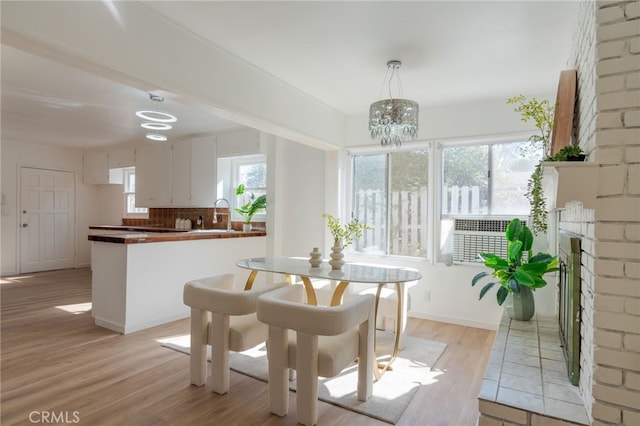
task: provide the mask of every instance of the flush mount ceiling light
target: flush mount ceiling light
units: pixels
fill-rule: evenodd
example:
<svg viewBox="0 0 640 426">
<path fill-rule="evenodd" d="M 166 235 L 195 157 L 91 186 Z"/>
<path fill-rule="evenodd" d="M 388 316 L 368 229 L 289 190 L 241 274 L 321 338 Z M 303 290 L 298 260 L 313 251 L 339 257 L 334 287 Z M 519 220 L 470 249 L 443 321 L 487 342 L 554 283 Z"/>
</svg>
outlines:
<svg viewBox="0 0 640 426">
<path fill-rule="evenodd" d="M 146 138 L 154 141 L 165 141 L 167 140 L 167 136 L 161 134 L 151 133 L 147 133 L 146 136 Z"/>
<path fill-rule="evenodd" d="M 173 128 L 170 124 L 155 122 L 151 122 L 153 123 L 143 123 L 142 122 L 141 127 L 149 130 L 169 130 Z"/>
<path fill-rule="evenodd" d="M 417 139 L 418 131 L 418 119 L 419 107 L 417 102 L 406 99 L 402 99 L 402 92 L 400 84 L 399 70 L 402 64 L 399 60 L 391 60 L 387 62 L 387 73 L 380 93 L 382 93 L 386 84 L 388 87 L 389 95 L 389 99 L 385 99 L 374 102 L 370 107 L 369 118 L 369 129 L 371 134 L 371 138 L 379 140 L 380 144 L 384 147 L 394 144 L 398 147 L 404 142 Z M 391 88 L 394 77 L 396 77 L 399 97 L 393 98 Z"/>
</svg>

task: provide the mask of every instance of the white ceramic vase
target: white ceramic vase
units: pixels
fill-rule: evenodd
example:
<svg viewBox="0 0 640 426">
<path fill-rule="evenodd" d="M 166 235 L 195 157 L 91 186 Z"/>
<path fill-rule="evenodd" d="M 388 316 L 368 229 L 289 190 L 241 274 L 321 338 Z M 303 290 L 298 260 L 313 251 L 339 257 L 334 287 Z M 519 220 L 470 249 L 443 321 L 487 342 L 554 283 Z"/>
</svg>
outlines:
<svg viewBox="0 0 640 426">
<path fill-rule="evenodd" d="M 332 251 L 330 255 L 330 259 L 329 263 L 333 270 L 340 270 L 345 263 L 343 259 L 344 258 L 343 249 L 341 241 L 335 241 L 331 249 Z"/>
<path fill-rule="evenodd" d="M 250 223 L 244 223 L 243 226 L 243 232 L 251 232 L 252 228 L 252 224 Z"/>
<path fill-rule="evenodd" d="M 309 261 L 311 265 L 311 267 L 319 267 L 322 263 L 323 262 L 321 253 L 317 247 L 314 247 L 312 253 L 311 251 Z"/>
</svg>

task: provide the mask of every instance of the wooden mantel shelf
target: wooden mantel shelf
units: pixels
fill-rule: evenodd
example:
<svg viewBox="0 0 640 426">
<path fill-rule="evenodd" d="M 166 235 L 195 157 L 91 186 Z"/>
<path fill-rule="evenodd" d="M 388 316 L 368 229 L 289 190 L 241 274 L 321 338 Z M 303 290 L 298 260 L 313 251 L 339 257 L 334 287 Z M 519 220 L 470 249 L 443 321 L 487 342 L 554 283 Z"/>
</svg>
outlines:
<svg viewBox="0 0 640 426">
<path fill-rule="evenodd" d="M 543 189 L 546 202 L 547 210 L 563 209 L 568 202 L 575 201 L 581 202 L 585 208 L 591 209 L 595 208 L 597 189 L 599 164 L 592 162 L 543 162 Z"/>
</svg>

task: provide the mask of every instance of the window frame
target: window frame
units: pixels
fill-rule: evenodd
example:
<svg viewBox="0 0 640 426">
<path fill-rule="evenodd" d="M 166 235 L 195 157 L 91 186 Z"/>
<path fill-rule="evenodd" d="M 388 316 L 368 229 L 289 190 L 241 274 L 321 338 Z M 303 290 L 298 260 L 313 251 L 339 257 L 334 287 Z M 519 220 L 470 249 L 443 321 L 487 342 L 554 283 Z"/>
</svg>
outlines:
<svg viewBox="0 0 640 426">
<path fill-rule="evenodd" d="M 232 220 L 237 221 L 244 221 L 245 220 L 235 209 L 240 207 L 239 201 L 239 197 L 235 195 L 235 190 L 241 182 L 240 183 L 239 173 L 240 167 L 246 165 L 263 163 L 265 168 L 267 174 L 268 173 L 267 164 L 267 156 L 263 154 L 254 154 L 252 155 L 246 155 L 235 157 L 231 159 L 231 171 L 232 187 L 230 190 L 231 195 L 230 206 Z M 245 193 L 248 193 L 260 191 L 265 194 L 267 193 L 267 178 L 265 174 L 265 187 L 245 187 Z M 254 215 L 251 222 L 266 222 L 267 214 L 265 210 Z"/>
<path fill-rule="evenodd" d="M 135 190 L 132 192 L 128 191 L 129 187 L 129 182 L 131 175 L 135 176 L 135 167 L 134 166 L 130 167 L 124 167 L 123 170 L 123 218 L 149 218 L 149 212 L 148 208 L 142 207 L 135 208 L 140 210 L 144 209 L 146 211 L 134 212 L 129 212 L 129 198 L 132 194 L 135 198 Z"/>
<path fill-rule="evenodd" d="M 427 261 L 433 264 L 442 263 L 441 256 L 440 241 L 442 232 L 441 225 L 442 216 L 443 162 L 443 149 L 448 147 L 496 144 L 515 143 L 527 141 L 530 135 L 518 133 L 491 137 L 474 137 L 456 138 L 408 143 L 399 148 L 389 148 L 393 151 L 406 151 L 429 150 L 429 168 L 427 175 L 428 206 L 427 211 L 427 249 L 426 257 L 386 254 L 381 255 L 369 254 L 350 250 L 350 255 L 366 257 L 386 257 L 416 261 Z M 353 156 L 372 154 L 380 154 L 385 149 L 377 145 L 374 146 L 351 147 L 345 150 L 343 189 L 346 196 L 340 210 L 342 219 L 352 217 L 354 197 L 354 177 Z M 524 215 L 520 214 L 484 214 L 473 217 L 486 218 L 502 218 L 508 216 L 528 218 L 528 214 Z M 493 165 L 490 158 L 489 171 L 492 172 Z M 451 218 L 456 216 L 445 216 Z"/>
<path fill-rule="evenodd" d="M 345 162 L 345 181 L 347 197 L 344 204 L 346 213 L 343 217 L 353 218 L 354 210 L 354 157 L 360 156 L 386 154 L 396 152 L 428 151 L 427 190 L 427 217 L 426 226 L 427 240 L 425 246 L 426 256 L 416 256 L 393 254 L 389 253 L 390 246 L 389 241 L 391 229 L 389 225 L 389 217 L 391 213 L 389 208 L 387 208 L 386 250 L 384 254 L 371 254 L 363 252 L 354 251 L 353 246 L 348 248 L 351 255 L 364 256 L 391 257 L 395 259 L 403 259 L 423 261 L 427 261 L 433 257 L 433 243 L 434 239 L 432 235 L 434 230 L 432 220 L 430 219 L 433 215 L 434 207 L 433 185 L 432 180 L 434 176 L 433 163 L 434 152 L 432 142 L 416 142 L 418 143 L 405 144 L 399 148 L 391 148 L 381 153 L 381 146 L 371 147 L 351 148 L 346 150 L 347 158 Z M 391 170 L 391 165 L 388 154 L 385 159 L 387 172 L 386 181 L 386 190 L 388 195 L 391 190 L 392 183 L 390 178 Z M 387 195 L 387 203 L 391 202 Z"/>
</svg>

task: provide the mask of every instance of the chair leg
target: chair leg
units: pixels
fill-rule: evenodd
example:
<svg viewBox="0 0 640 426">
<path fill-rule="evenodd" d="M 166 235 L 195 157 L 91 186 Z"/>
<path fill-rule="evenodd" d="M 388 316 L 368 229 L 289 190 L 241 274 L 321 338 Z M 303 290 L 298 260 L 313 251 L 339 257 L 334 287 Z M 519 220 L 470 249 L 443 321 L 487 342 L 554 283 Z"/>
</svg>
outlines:
<svg viewBox="0 0 640 426">
<path fill-rule="evenodd" d="M 211 367 L 212 369 L 212 387 L 214 393 L 221 394 L 226 394 L 229 389 L 229 316 L 217 313 L 212 313 L 212 318 L 210 331 L 211 335 L 212 357 Z"/>
<path fill-rule="evenodd" d="M 198 386 L 204 385 L 206 381 L 207 369 L 206 349 L 207 345 L 208 312 L 199 309 L 191 308 L 190 331 L 190 376 L 191 384 Z"/>
<path fill-rule="evenodd" d="M 296 354 L 297 388 L 296 392 L 297 418 L 298 423 L 308 426 L 312 426 L 317 423 L 318 413 L 317 405 L 318 399 L 318 336 L 299 332 L 297 333 Z"/>
<path fill-rule="evenodd" d="M 374 362 L 376 362 L 374 347 L 374 336 L 375 330 L 373 326 L 374 319 L 371 315 L 368 320 L 359 325 L 359 350 L 357 398 L 361 401 L 366 401 L 371 397 L 372 391 Z"/>
<path fill-rule="evenodd" d="M 288 373 L 289 369 L 288 352 L 288 330 L 271 325 L 269 325 L 268 340 L 268 349 L 267 353 L 268 359 L 268 375 L 269 405 L 271 413 L 282 417 L 286 415 L 288 411 L 289 401 Z"/>
</svg>

